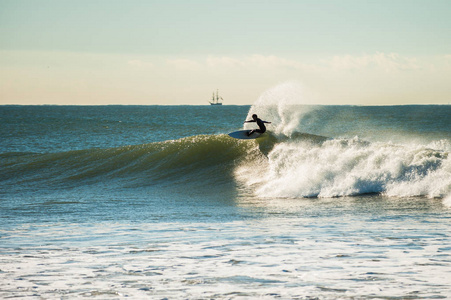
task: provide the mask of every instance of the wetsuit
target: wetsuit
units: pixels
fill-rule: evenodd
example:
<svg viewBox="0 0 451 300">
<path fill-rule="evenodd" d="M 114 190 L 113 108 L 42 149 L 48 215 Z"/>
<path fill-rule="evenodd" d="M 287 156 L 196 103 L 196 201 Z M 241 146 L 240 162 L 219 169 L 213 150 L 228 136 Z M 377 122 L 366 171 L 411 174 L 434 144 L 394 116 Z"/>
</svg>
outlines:
<svg viewBox="0 0 451 300">
<path fill-rule="evenodd" d="M 259 118 L 255 119 L 257 120 L 250 120 L 245 122 L 256 122 L 259 127 L 259 129 L 254 129 L 250 131 L 249 131 L 248 135 L 250 135 L 255 132 L 264 133 L 266 130 L 266 125 L 265 127 L 264 123 L 271 123 L 269 122 L 264 121 Z"/>
<path fill-rule="evenodd" d="M 264 125 L 265 121 L 260 120 L 262 119 L 257 118 L 256 122 L 259 127 L 259 129 L 254 130 L 255 132 L 264 133 L 266 130 L 266 126 Z"/>
</svg>

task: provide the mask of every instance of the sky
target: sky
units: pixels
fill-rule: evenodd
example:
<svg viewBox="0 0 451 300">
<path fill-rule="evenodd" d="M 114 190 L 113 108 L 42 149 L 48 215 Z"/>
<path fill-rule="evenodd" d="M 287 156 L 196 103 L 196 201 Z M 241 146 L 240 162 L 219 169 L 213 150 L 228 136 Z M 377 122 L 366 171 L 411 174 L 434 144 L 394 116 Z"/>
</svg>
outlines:
<svg viewBox="0 0 451 300">
<path fill-rule="evenodd" d="M 243 105 L 252 104 L 266 91 L 290 81 L 306 90 L 303 101 L 308 104 L 394 105 L 403 104 L 447 104 L 451 102 L 451 0 L 259 0 L 217 0 L 122 0 L 0 0 L 0 104 L 65 104 L 88 105 L 120 104 L 197 105 L 208 104 L 213 91 L 219 90 L 225 104 Z"/>
</svg>

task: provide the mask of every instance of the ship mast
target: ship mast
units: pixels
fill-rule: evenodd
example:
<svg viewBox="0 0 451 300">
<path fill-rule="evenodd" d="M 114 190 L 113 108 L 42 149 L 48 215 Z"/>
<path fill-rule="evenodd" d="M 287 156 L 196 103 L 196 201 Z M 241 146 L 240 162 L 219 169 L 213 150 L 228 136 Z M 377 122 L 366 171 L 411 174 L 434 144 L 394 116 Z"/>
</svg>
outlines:
<svg viewBox="0 0 451 300">
<path fill-rule="evenodd" d="M 222 105 L 222 101 L 221 103 L 219 100 L 223 101 L 223 98 L 219 96 L 219 89 L 217 89 L 216 94 L 216 96 L 214 92 L 213 91 L 212 98 L 212 99 L 210 103 L 212 105 Z"/>
</svg>

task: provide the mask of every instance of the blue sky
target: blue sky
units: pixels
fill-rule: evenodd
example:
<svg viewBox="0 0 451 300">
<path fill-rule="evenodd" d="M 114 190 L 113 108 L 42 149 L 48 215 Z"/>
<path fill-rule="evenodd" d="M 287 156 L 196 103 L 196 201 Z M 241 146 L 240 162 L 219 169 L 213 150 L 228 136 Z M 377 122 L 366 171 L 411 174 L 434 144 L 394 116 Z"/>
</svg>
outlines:
<svg viewBox="0 0 451 300">
<path fill-rule="evenodd" d="M 228 104 L 251 104 L 266 90 L 283 82 L 294 80 L 311 92 L 309 102 L 324 104 L 376 104 L 449 103 L 451 96 L 449 80 L 451 73 L 451 0 L 333 1 L 156 1 L 134 0 L 130 1 L 0 0 L 0 78 L 4 82 L 0 90 L 0 103 L 45 104 L 205 104 L 213 90 L 219 88 Z"/>
</svg>

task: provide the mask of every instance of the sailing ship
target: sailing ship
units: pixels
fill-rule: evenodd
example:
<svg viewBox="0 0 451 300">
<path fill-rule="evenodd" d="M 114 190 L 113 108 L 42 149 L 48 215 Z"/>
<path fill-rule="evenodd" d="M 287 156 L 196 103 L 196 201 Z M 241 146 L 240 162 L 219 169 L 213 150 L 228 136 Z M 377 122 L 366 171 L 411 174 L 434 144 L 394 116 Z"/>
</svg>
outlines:
<svg viewBox="0 0 451 300">
<path fill-rule="evenodd" d="M 212 99 L 213 100 L 209 101 L 210 105 L 222 105 L 222 101 L 221 103 L 219 100 L 223 101 L 223 98 L 218 96 L 218 91 L 217 89 L 216 96 L 215 95 L 214 91 L 213 94 Z"/>
</svg>

